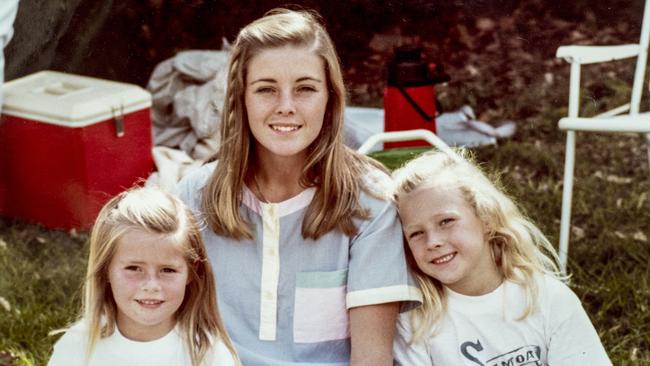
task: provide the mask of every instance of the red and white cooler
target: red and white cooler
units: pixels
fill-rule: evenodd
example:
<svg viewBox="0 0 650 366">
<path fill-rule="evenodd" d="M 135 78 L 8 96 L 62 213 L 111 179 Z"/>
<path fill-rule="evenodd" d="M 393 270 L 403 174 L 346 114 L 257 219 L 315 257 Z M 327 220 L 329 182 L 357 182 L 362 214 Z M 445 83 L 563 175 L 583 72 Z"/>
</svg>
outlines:
<svg viewBox="0 0 650 366">
<path fill-rule="evenodd" d="M 151 119 L 150 115 L 151 97 L 147 91 L 134 85 L 51 71 L 42 71 L 7 83 L 3 86 L 4 102 L 0 124 L 0 215 L 42 224 L 51 228 L 89 228 L 104 203 L 113 196 L 147 177 L 153 169 Z"/>
</svg>

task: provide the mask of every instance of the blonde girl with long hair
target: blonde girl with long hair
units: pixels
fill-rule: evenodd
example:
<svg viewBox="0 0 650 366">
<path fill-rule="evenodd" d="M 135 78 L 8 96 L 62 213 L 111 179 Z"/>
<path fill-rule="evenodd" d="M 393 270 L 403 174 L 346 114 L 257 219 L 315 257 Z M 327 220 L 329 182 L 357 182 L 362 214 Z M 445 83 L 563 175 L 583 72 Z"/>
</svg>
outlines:
<svg viewBox="0 0 650 366">
<path fill-rule="evenodd" d="M 424 305 L 400 316 L 397 336 L 394 343 L 395 357 L 399 365 L 583 365 L 598 366 L 611 364 L 595 330 L 576 295 L 563 283 L 558 272 L 556 252 L 546 237 L 520 210 L 495 179 L 491 181 L 466 152 L 456 155 L 443 152 L 424 153 L 393 173 L 396 199 L 408 250 L 407 256 L 423 293 Z"/>
<path fill-rule="evenodd" d="M 91 233 L 87 273 L 84 285 L 81 319 L 67 330 L 55 345 L 48 366 L 154 365 L 159 366 L 222 366 L 239 365 L 238 358 L 219 316 L 212 268 L 208 260 L 198 224 L 191 211 L 175 196 L 155 188 L 138 188 L 123 193 L 110 200 L 101 210 Z"/>
<path fill-rule="evenodd" d="M 418 301 L 420 292 L 409 277 L 396 210 L 389 197 L 390 177 L 369 159 L 344 146 L 342 133 L 345 90 L 336 51 L 317 14 L 313 12 L 275 9 L 242 29 L 232 47 L 227 90 L 221 128 L 221 145 L 214 162 L 205 165 L 180 183 L 176 192 L 207 222 L 203 234 L 220 283 L 219 298 L 224 320 L 243 363 L 247 365 L 392 365 L 392 341 L 399 304 L 404 301 Z"/>
</svg>

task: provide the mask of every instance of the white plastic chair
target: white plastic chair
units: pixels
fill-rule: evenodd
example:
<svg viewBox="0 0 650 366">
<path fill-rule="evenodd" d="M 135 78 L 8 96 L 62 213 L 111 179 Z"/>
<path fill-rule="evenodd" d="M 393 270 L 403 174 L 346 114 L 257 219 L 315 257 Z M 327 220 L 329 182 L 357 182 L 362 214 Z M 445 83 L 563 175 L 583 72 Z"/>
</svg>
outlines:
<svg viewBox="0 0 650 366">
<path fill-rule="evenodd" d="M 650 113 L 646 112 L 640 114 L 639 110 L 644 80 L 650 34 L 650 0 L 646 0 L 639 44 L 632 44 L 609 46 L 562 46 L 557 49 L 556 57 L 564 59 L 571 64 L 568 118 L 562 118 L 559 122 L 559 128 L 567 131 L 564 177 L 560 234 L 559 257 L 562 272 L 566 273 L 568 254 L 575 155 L 575 131 L 645 133 L 648 141 L 648 162 L 650 166 Z M 579 118 L 580 67 L 584 64 L 598 63 L 623 59 L 637 57 L 636 66 L 630 103 L 613 109 L 590 118 Z"/>
</svg>

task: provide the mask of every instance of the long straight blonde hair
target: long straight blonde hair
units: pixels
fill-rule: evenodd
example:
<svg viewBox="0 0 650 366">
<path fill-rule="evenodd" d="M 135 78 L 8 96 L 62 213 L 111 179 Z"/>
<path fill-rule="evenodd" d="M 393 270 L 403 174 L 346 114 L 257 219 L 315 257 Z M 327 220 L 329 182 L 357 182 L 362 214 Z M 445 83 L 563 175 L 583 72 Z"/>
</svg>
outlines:
<svg viewBox="0 0 650 366">
<path fill-rule="evenodd" d="M 541 231 L 522 212 L 507 194 L 496 176 L 491 179 L 479 167 L 467 151 L 460 149 L 458 157 L 439 151 L 424 153 L 393 173 L 396 189 L 394 195 L 399 207 L 399 200 L 405 195 L 422 187 L 444 187 L 458 190 L 488 231 L 488 241 L 492 257 L 505 280 L 519 284 L 525 289 L 527 307 L 518 319 L 523 319 L 535 310 L 538 298 L 538 293 L 534 275 L 541 273 L 549 274 L 557 278 L 562 278 L 558 269 L 558 256 L 553 246 Z M 415 310 L 411 320 L 414 332 L 412 342 L 434 334 L 440 321 L 446 312 L 446 299 L 443 283 L 429 276 L 419 269 L 407 244 L 406 252 L 408 261 L 422 290 L 423 296 L 423 305 Z"/>
<path fill-rule="evenodd" d="M 108 279 L 108 269 L 116 251 L 117 242 L 127 233 L 136 230 L 168 238 L 182 250 L 189 272 L 189 281 L 186 287 L 184 299 L 176 314 L 177 323 L 193 366 L 198 366 L 209 356 L 212 346 L 221 340 L 237 361 L 238 357 L 220 317 L 216 300 L 215 280 L 200 233 L 200 228 L 192 213 L 179 199 L 161 190 L 152 188 L 138 188 L 123 193 L 108 201 L 100 212 L 91 233 L 89 257 L 82 301 L 82 320 L 87 323 L 89 332 L 86 353 L 86 361 L 90 358 L 98 341 L 104 337 L 110 336 L 115 331 L 117 316 L 117 308 Z"/>
<path fill-rule="evenodd" d="M 274 9 L 241 30 L 232 48 L 229 66 L 228 86 L 223 110 L 220 147 L 214 159 L 218 160 L 217 166 L 202 194 L 202 210 L 210 227 L 218 234 L 238 238 L 252 238 L 251 225 L 240 216 L 239 209 L 242 199 L 241 194 L 246 176 L 255 165 L 254 140 L 249 127 L 244 98 L 247 69 L 250 60 L 262 50 L 282 47 L 288 45 L 305 47 L 321 57 L 324 62 L 329 96 L 322 128 L 318 137 L 308 148 L 308 158 L 301 175 L 300 184 L 304 187 L 316 187 L 316 193 L 308 208 L 302 224 L 302 237 L 316 239 L 335 228 L 350 236 L 355 235 L 357 231 L 352 218 L 367 218 L 367 212 L 360 207 L 358 193 L 363 187 L 359 180 L 370 164 L 378 166 L 369 159 L 345 147 L 343 141 L 343 117 L 345 102 L 345 90 L 338 58 L 332 42 L 316 14 L 308 11 L 296 11 L 285 9 Z"/>
</svg>

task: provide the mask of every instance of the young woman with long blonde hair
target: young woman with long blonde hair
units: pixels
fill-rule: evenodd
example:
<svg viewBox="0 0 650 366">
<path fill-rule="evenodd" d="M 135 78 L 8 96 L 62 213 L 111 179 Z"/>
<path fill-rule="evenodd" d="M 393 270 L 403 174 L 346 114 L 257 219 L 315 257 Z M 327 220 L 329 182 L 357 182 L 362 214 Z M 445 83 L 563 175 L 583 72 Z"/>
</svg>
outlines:
<svg viewBox="0 0 650 366">
<path fill-rule="evenodd" d="M 419 291 L 409 279 L 396 210 L 388 197 L 389 177 L 371 160 L 345 147 L 342 134 L 345 93 L 339 62 L 332 42 L 316 14 L 311 12 L 276 9 L 243 28 L 232 47 L 227 92 L 221 129 L 221 144 L 215 160 L 180 182 L 177 193 L 207 221 L 203 232 L 219 283 L 219 296 L 225 322 L 244 365 L 392 365 L 391 345 L 399 302 L 419 300 Z"/>
</svg>

